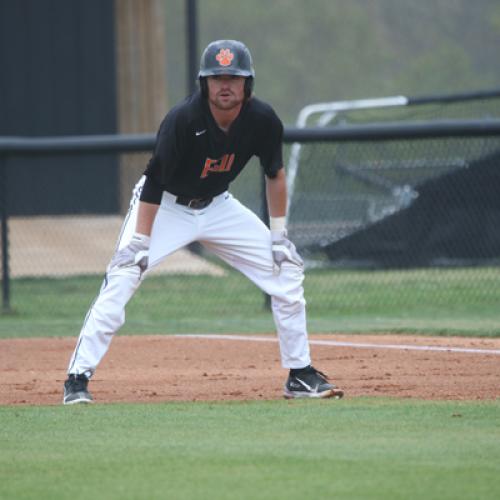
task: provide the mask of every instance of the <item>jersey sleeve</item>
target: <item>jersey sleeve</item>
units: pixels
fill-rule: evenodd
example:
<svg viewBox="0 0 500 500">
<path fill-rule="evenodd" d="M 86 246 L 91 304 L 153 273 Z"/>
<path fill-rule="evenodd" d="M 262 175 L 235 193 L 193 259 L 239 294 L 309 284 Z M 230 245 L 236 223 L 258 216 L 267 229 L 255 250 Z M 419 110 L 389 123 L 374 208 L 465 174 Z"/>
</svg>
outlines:
<svg viewBox="0 0 500 500">
<path fill-rule="evenodd" d="M 266 117 L 266 121 L 265 126 L 260 127 L 260 145 L 258 157 L 266 175 L 271 178 L 274 178 L 279 170 L 283 167 L 283 124 L 274 111 L 271 111 Z"/>
<path fill-rule="evenodd" d="M 140 196 L 140 201 L 141 201 L 153 204 L 160 205 L 163 193 L 163 189 L 161 185 L 156 182 L 151 176 L 146 176 Z"/>
</svg>

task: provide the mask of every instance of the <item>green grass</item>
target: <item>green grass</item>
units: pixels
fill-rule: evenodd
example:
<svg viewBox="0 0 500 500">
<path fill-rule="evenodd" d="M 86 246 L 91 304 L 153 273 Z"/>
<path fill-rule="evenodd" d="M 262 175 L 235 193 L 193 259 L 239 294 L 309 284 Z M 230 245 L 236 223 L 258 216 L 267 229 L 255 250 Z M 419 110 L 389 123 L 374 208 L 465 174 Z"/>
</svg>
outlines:
<svg viewBox="0 0 500 500">
<path fill-rule="evenodd" d="M 353 400 L 308 402 L 184 403 L 149 405 L 105 405 L 69 407 L 0 407 L 0 499 L 155 499 L 343 499 L 495 499 L 500 497 L 500 401 L 477 403 L 403 401 L 371 398 Z"/>
<path fill-rule="evenodd" d="M 308 307 L 309 328 L 311 332 L 397 332 L 441 335 L 500 336 L 500 268 L 466 268 L 462 269 L 435 269 L 411 271 L 355 271 L 313 270 L 306 273 L 305 290 Z M 275 330 L 271 315 L 265 308 L 263 295 L 252 283 L 237 273 L 229 271 L 226 277 L 219 277 L 174 275 L 149 278 L 141 287 L 127 308 L 127 321 L 122 333 L 253 332 L 267 332 Z M 17 337 L 77 335 L 86 312 L 100 286 L 101 277 L 89 276 L 63 279 L 20 279 L 12 281 L 12 306 L 15 314 L 0 315 L 0 337 Z"/>
</svg>

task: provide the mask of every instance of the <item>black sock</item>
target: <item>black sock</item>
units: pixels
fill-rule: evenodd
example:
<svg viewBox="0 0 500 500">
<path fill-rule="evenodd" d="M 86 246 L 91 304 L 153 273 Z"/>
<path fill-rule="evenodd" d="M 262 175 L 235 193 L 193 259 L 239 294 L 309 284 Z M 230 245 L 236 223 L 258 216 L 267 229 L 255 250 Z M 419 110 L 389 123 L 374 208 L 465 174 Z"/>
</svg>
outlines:
<svg viewBox="0 0 500 500">
<path fill-rule="evenodd" d="M 308 369 L 311 365 L 307 365 L 306 367 L 298 369 L 290 369 L 290 373 L 292 376 L 296 375 L 304 370 Z"/>
</svg>

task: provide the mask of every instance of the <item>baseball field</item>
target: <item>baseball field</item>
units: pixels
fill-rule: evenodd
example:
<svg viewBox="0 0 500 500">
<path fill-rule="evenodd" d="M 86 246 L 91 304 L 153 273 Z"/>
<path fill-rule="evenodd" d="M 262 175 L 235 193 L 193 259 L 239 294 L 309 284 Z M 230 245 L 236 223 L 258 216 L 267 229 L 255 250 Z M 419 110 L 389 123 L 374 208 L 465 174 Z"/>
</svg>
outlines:
<svg viewBox="0 0 500 500">
<path fill-rule="evenodd" d="M 61 279 L 13 280 L 14 312 L 0 317 L 0 499 L 110 498 L 237 499 L 369 498 L 374 499 L 497 499 L 500 495 L 500 351 L 498 297 L 490 285 L 499 277 L 494 270 L 474 274 L 475 289 L 470 292 L 471 269 L 453 273 L 445 292 L 434 285 L 444 277 L 434 270 L 422 279 L 414 273 L 309 273 L 306 282 L 311 329 L 311 347 L 314 363 L 347 392 L 344 400 L 288 401 L 280 396 L 287 372 L 279 366 L 279 352 L 269 312 L 264 309 L 260 293 L 241 279 L 191 276 L 152 277 L 129 305 L 129 321 L 115 341 L 89 386 L 97 403 L 93 405 L 69 407 L 60 405 L 66 366 L 86 310 L 99 285 L 100 277 Z M 314 292 L 325 279 L 336 283 L 334 311 L 324 297 Z M 353 297 L 363 304 L 363 316 L 350 307 Z M 221 312 L 221 301 L 228 312 L 238 307 L 241 316 Z M 185 314 L 185 296 L 196 306 Z M 166 291 L 176 289 L 178 302 Z M 445 315 L 454 306 L 453 318 Z M 204 293 L 209 278 L 210 294 Z M 58 302 L 57 312 L 49 307 Z"/>
</svg>

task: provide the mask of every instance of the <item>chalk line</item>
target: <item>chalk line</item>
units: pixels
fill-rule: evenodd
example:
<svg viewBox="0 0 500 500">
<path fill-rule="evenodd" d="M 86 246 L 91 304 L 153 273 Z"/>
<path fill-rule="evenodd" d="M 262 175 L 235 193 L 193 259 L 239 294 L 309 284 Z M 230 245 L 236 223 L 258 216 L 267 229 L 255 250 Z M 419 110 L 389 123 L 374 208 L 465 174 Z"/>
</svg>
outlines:
<svg viewBox="0 0 500 500">
<path fill-rule="evenodd" d="M 319 345 L 356 348 L 365 349 L 383 349 L 404 350 L 427 351 L 465 353 L 493 355 L 500 355 L 500 350 L 496 349 L 463 348 L 447 346 L 429 346 L 425 345 L 419 346 L 415 345 L 393 344 L 377 344 L 367 343 L 345 342 L 330 340 L 318 340 L 310 339 L 309 342 L 312 345 Z M 277 338 L 257 336 L 230 335 L 214 334 L 178 334 L 173 337 L 188 338 L 193 338 L 223 340 L 246 341 L 265 342 L 278 342 Z"/>
</svg>

